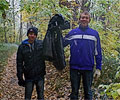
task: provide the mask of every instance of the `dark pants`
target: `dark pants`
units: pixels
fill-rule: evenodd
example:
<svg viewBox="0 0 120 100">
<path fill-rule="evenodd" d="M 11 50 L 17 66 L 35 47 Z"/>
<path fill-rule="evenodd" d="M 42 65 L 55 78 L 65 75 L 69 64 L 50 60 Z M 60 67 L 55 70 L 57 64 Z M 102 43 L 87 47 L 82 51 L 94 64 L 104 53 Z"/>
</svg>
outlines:
<svg viewBox="0 0 120 100">
<path fill-rule="evenodd" d="M 82 78 L 84 90 L 84 99 L 87 100 L 92 100 L 92 93 L 91 89 L 93 77 L 93 71 L 86 70 L 82 70 L 70 69 L 70 78 L 71 82 L 72 92 L 70 96 L 71 100 L 78 100 L 78 97 L 80 85 L 81 76 Z"/>
<path fill-rule="evenodd" d="M 37 97 L 38 100 L 44 100 L 44 77 L 39 80 L 27 80 L 25 84 L 25 100 L 31 100 L 32 93 L 34 88 L 34 85 L 36 85 Z"/>
</svg>

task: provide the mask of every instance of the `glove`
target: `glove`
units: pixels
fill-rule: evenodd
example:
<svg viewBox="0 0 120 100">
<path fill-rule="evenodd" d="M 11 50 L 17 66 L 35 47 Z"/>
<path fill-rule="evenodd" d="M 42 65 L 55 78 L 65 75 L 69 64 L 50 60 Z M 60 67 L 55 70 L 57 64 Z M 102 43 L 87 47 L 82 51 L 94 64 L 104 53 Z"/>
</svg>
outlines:
<svg viewBox="0 0 120 100">
<path fill-rule="evenodd" d="M 96 69 L 95 74 L 94 72 L 94 77 L 96 81 L 99 77 L 100 77 L 101 73 L 99 69 Z"/>
<path fill-rule="evenodd" d="M 25 87 L 25 82 L 22 78 L 22 80 L 18 80 L 18 85 L 21 86 Z"/>
</svg>

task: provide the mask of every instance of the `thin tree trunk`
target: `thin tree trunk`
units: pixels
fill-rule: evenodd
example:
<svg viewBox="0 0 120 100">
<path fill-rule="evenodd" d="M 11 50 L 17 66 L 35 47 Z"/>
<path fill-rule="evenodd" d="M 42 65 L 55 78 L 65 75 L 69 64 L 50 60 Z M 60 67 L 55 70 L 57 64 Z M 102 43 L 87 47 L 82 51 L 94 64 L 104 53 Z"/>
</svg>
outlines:
<svg viewBox="0 0 120 100">
<path fill-rule="evenodd" d="M 14 31 L 13 36 L 13 42 L 15 42 L 15 12 L 14 14 L 15 10 L 14 12 L 15 9 L 14 0 L 12 1 L 13 11 L 13 29 L 14 29 L 13 33 Z"/>
<path fill-rule="evenodd" d="M 5 19 L 4 21 L 4 27 L 5 39 L 5 43 L 8 43 L 6 30 L 5 23 Z"/>
<path fill-rule="evenodd" d="M 22 12 L 20 15 L 20 29 L 19 42 L 23 41 L 22 40 L 22 36 L 23 32 L 23 28 L 22 24 L 23 26 L 22 19 Z"/>
</svg>

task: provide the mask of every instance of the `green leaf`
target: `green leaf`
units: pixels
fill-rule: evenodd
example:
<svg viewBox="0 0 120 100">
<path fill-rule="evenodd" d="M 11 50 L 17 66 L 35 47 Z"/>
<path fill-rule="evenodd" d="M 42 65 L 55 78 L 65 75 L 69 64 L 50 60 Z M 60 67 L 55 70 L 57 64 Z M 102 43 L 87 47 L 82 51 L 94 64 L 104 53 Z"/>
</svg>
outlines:
<svg viewBox="0 0 120 100">
<path fill-rule="evenodd" d="M 112 93 L 112 98 L 113 96 L 114 100 L 119 96 L 117 92 L 118 91 L 116 91 Z"/>
<path fill-rule="evenodd" d="M 120 89 L 117 89 L 117 92 L 120 96 Z"/>
<path fill-rule="evenodd" d="M 120 71 L 117 71 L 116 75 L 115 76 L 116 80 L 118 78 L 120 78 Z"/>
<path fill-rule="evenodd" d="M 10 9 L 9 8 L 9 3 L 5 0 L 0 0 L 0 10 L 2 11 Z"/>
</svg>

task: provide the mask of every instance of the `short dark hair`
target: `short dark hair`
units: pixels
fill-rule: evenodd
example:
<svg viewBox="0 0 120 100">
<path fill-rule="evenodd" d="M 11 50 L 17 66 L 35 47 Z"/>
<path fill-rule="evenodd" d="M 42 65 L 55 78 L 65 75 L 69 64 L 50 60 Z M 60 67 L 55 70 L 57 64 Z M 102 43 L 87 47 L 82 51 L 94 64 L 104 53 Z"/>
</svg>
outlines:
<svg viewBox="0 0 120 100">
<path fill-rule="evenodd" d="M 91 16 L 89 12 L 87 11 L 83 11 L 80 15 L 80 19 L 82 14 L 88 15 L 91 20 Z"/>
</svg>

